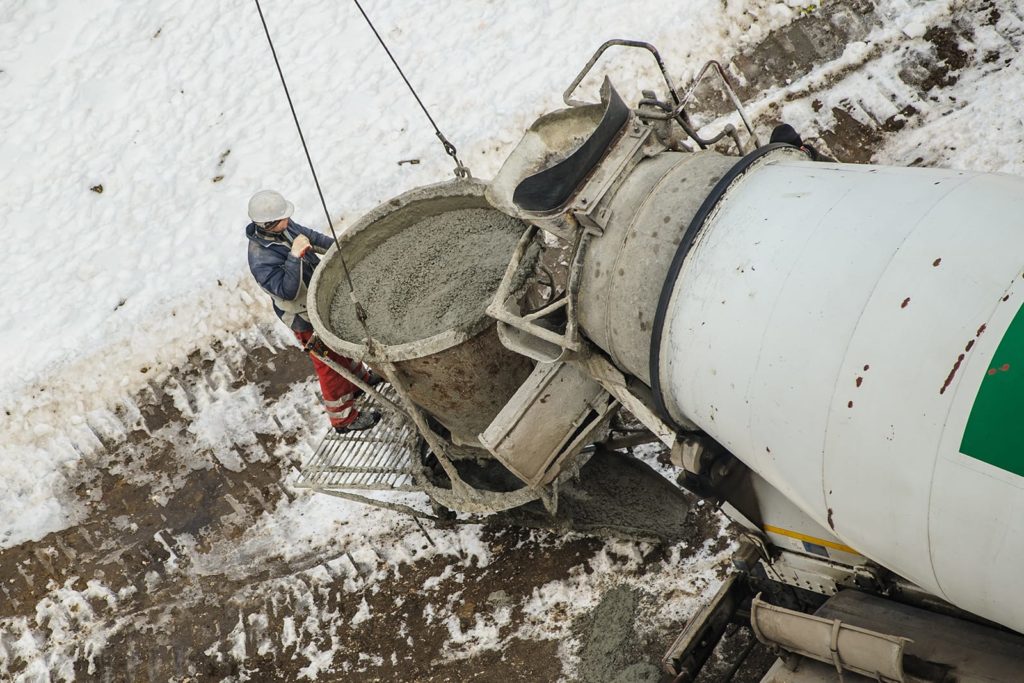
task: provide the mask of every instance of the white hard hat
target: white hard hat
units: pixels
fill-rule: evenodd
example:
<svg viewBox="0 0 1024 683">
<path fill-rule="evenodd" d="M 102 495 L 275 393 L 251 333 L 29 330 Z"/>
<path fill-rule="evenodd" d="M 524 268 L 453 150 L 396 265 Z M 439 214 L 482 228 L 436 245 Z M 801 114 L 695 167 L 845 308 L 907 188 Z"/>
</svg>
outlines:
<svg viewBox="0 0 1024 683">
<path fill-rule="evenodd" d="M 277 192 L 272 190 L 261 190 L 252 196 L 248 204 L 248 216 L 255 223 L 267 223 L 290 217 L 294 210 L 294 205 Z"/>
</svg>

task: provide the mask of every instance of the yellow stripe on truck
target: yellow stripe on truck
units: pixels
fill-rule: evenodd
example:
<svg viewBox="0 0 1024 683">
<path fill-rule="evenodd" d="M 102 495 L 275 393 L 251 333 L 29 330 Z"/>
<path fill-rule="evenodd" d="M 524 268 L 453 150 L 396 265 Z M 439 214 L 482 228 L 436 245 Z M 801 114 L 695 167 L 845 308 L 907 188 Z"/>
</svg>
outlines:
<svg viewBox="0 0 1024 683">
<path fill-rule="evenodd" d="M 797 532 L 766 524 L 763 528 L 765 532 L 781 535 L 843 552 L 860 555 L 858 551 L 848 546 L 834 542 L 818 538 Z"/>
</svg>

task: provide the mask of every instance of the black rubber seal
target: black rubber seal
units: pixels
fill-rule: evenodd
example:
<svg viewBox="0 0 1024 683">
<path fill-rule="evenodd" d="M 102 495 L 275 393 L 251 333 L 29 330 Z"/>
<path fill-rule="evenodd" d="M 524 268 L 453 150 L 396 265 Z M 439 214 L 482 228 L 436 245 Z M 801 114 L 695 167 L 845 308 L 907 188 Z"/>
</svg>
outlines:
<svg viewBox="0 0 1024 683">
<path fill-rule="evenodd" d="M 564 160 L 521 181 L 515 189 L 513 195 L 513 203 L 522 210 L 534 213 L 546 213 L 563 207 L 593 170 L 626 125 L 630 115 L 630 110 L 606 77 L 601 92 L 605 109 L 600 123 L 580 147 Z"/>
<path fill-rule="evenodd" d="M 668 305 L 684 262 L 705 222 L 732 184 L 756 162 L 772 152 L 781 149 L 800 149 L 793 145 L 785 143 L 773 143 L 761 147 L 743 157 L 719 180 L 703 202 L 691 221 L 676 251 L 661 292 L 653 324 L 649 365 L 652 392 L 656 410 L 664 422 L 677 432 L 685 430 L 673 419 L 666 407 L 660 382 L 660 351 Z"/>
</svg>

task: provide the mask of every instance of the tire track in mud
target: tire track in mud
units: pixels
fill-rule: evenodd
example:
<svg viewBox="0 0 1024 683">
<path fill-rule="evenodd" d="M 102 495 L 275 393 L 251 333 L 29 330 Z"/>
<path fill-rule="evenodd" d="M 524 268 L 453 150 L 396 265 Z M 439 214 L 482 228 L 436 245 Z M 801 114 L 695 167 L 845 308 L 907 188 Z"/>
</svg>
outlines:
<svg viewBox="0 0 1024 683">
<path fill-rule="evenodd" d="M 139 567 L 158 572 L 170 556 L 166 538 L 188 533 L 200 540 L 212 533 L 230 533 L 243 527 L 256 513 L 272 508 L 284 493 L 280 485 L 282 464 L 273 452 L 278 445 L 295 438 L 281 431 L 257 435 L 258 447 L 245 450 L 232 444 L 237 460 L 234 471 L 194 442 L 184 412 L 194 411 L 199 396 L 212 403 L 211 392 L 235 392 L 260 377 L 262 367 L 274 367 L 262 381 L 268 384 L 264 394 L 268 401 L 285 388 L 308 377 L 308 363 L 300 353 L 278 353 L 267 346 L 246 347 L 241 341 L 236 348 L 216 347 L 207 358 L 194 353 L 189 367 L 177 371 L 160 386 L 152 385 L 148 391 L 85 426 L 88 435 L 73 445 L 82 455 L 77 470 L 69 475 L 75 495 L 90 511 L 84 523 L 0 552 L 0 584 L 7 599 L 0 604 L 0 617 L 24 614 L 47 592 L 50 581 L 62 586 L 70 579 L 102 578 L 113 590 L 139 584 Z"/>
<path fill-rule="evenodd" d="M 352 562 L 346 552 L 334 559 L 318 558 L 314 568 L 289 567 L 285 573 L 251 585 L 246 579 L 227 580 L 212 575 L 194 581 L 177 601 L 167 600 L 130 615 L 118 616 L 127 622 L 92 662 L 95 671 L 123 672 L 129 680 L 166 680 L 174 676 L 189 676 L 193 680 L 218 680 L 239 676 L 259 680 L 293 680 L 319 658 L 327 678 L 356 676 L 361 680 L 493 680 L 493 666 L 500 666 L 517 680 L 554 680 L 562 671 L 554 643 L 534 643 L 511 637 L 502 652 L 483 652 L 478 659 L 446 661 L 441 656 L 452 629 L 469 629 L 500 603 L 513 613 L 513 602 L 524 598 L 534 583 L 561 577 L 601 546 L 600 542 L 581 538 L 558 549 L 536 547 L 540 539 L 524 532 L 497 532 L 489 539 L 499 548 L 498 563 L 509 568 L 511 556 L 525 543 L 529 559 L 538 560 L 527 579 L 504 583 L 506 596 L 490 600 L 493 564 L 483 568 L 466 558 L 435 557 L 407 564 L 394 559 L 363 557 Z M 176 624 L 176 631 L 147 633 L 146 626 L 166 621 Z M 88 674 L 89 664 L 81 660 L 75 667 L 83 675 Z M 244 642 L 245 656 L 240 658 L 238 644 Z M 450 613 L 457 626 L 446 623 Z"/>
<path fill-rule="evenodd" d="M 34 651 L 13 639 L 13 627 L 37 631 L 44 651 L 48 640 L 65 641 L 71 662 L 84 653 L 74 641 L 74 631 L 113 628 L 128 615 L 175 602 L 176 581 L 188 560 L 177 539 L 188 538 L 200 549 L 211 542 L 238 537 L 262 512 L 272 512 L 282 498 L 293 495 L 283 486 L 284 472 L 292 465 L 286 454 L 298 435 L 281 427 L 276 415 L 252 442 L 225 444 L 225 453 L 216 453 L 189 431 L 192 417 L 247 388 L 261 386 L 260 401 L 264 406 L 296 385 L 304 385 L 311 375 L 308 361 L 296 348 L 282 353 L 283 339 L 269 328 L 258 328 L 228 338 L 188 358 L 190 363 L 131 399 L 123 399 L 109 412 L 91 414 L 88 422 L 69 434 L 69 443 L 80 455 L 75 471 L 68 474 L 75 496 L 88 511 L 82 523 L 0 552 L 0 619 L 6 618 L 7 629 L 0 629 L 0 670 L 12 675 L 23 673 Z M 319 410 L 310 394 L 311 411 Z M 92 596 L 83 603 L 76 594 Z M 67 606 L 61 604 L 62 596 L 71 598 Z"/>
<path fill-rule="evenodd" d="M 130 400 L 123 400 L 109 413 L 93 414 L 72 438 L 71 445 L 81 456 L 77 470 L 69 475 L 76 495 L 90 510 L 82 523 L 0 552 L 0 618 L 33 620 L 43 639 L 66 635 L 53 622 L 64 621 L 71 630 L 104 628 L 114 635 L 104 665 L 96 669 L 95 657 L 81 659 L 78 646 L 71 642 L 73 652 L 66 652 L 78 675 L 109 680 L 164 680 L 197 668 L 181 666 L 194 656 L 195 640 L 182 639 L 162 650 L 152 632 L 154 621 L 190 621 L 182 610 L 204 611 L 212 598 L 228 599 L 248 586 L 297 575 L 338 558 L 338 548 L 320 548 L 287 561 L 271 558 L 237 579 L 221 575 L 195 576 L 188 572 L 189 557 L 239 537 L 262 512 L 272 513 L 282 499 L 294 496 L 284 483 L 287 470 L 296 463 L 287 458 L 300 437 L 272 415 L 275 427 L 256 434 L 255 444 L 227 444 L 228 455 L 214 453 L 189 432 L 191 422 L 231 393 L 259 385 L 261 406 L 267 407 L 294 387 L 308 384 L 312 372 L 308 361 L 297 349 L 284 350 L 286 343 L 273 329 L 258 328 L 190 356 L 189 365 Z M 0 669 L 11 675 L 22 673 L 27 660 L 9 633 L 0 632 Z M 98 599 L 61 605 L 61 594 L 104 594 L 118 597 L 111 602 Z M 309 390 L 310 413 L 304 421 L 312 424 L 323 420 L 311 386 Z M 211 619 L 213 640 L 222 635 L 219 620 Z M 193 622 L 192 633 L 199 638 L 206 626 Z M 348 548 L 343 553 L 351 561 L 361 548 Z M 193 548 L 180 548 L 179 537 L 191 540 Z M 207 668 L 216 676 L 225 672 L 218 667 Z M 353 562 L 356 577 L 365 566 Z"/>
<path fill-rule="evenodd" d="M 492 529 L 481 535 L 491 560 L 485 565 L 461 529 L 430 531 L 436 549 L 411 522 L 360 542 L 320 539 L 305 551 L 254 557 L 244 545 L 246 531 L 296 496 L 284 481 L 322 419 L 305 356 L 272 331 L 261 328 L 191 356 L 189 365 L 104 414 L 92 415 L 73 443 L 83 457 L 69 478 L 88 513 L 82 523 L 0 552 L 0 675 L 37 677 L 41 663 L 57 678 L 110 681 L 293 679 L 320 666 L 327 677 L 391 680 L 412 674 L 420 680 L 494 680 L 495 670 L 521 679 L 552 680 L 562 675 L 564 654 L 558 641 L 518 632 L 538 618 L 526 609 L 537 587 L 589 573 L 634 576 L 636 558 L 608 562 L 604 541 L 539 532 Z M 214 447 L 203 442 L 198 425 L 212 413 L 240 410 L 267 411 L 266 431 Z M 305 413 L 288 419 L 274 404 L 294 391 L 306 392 Z M 572 633 L 573 607 L 556 605 L 542 618 Z M 656 663 L 664 638 L 652 638 L 635 657 Z M 707 510 L 699 523 L 709 536 L 717 534 L 717 519 Z M 657 572 L 664 567 L 652 560 L 640 572 Z M 628 556 L 646 545 L 629 543 Z"/>
</svg>

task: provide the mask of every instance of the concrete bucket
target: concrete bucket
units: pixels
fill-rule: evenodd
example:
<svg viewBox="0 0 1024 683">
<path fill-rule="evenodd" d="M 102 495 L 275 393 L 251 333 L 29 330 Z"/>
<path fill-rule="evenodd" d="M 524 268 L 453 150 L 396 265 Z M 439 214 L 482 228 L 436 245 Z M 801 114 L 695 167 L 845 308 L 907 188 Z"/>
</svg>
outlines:
<svg viewBox="0 0 1024 683">
<path fill-rule="evenodd" d="M 457 445 L 479 446 L 477 438 L 531 372 L 533 361 L 506 349 L 498 339 L 495 321 L 485 313 L 526 224 L 493 208 L 484 197 L 485 183 L 471 180 L 457 180 L 414 189 L 374 208 L 340 238 L 341 246 L 357 297 L 368 313 L 367 328 L 377 344 L 377 356 L 368 349 L 363 328 L 357 320 L 336 246 L 330 249 L 312 278 L 309 293 L 311 322 L 320 338 L 334 351 L 372 364 L 383 356 L 392 361 L 407 383 L 412 400 L 443 424 Z"/>
</svg>

